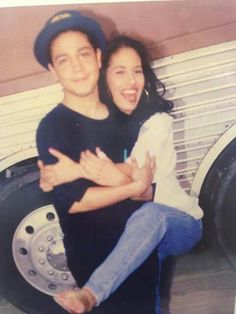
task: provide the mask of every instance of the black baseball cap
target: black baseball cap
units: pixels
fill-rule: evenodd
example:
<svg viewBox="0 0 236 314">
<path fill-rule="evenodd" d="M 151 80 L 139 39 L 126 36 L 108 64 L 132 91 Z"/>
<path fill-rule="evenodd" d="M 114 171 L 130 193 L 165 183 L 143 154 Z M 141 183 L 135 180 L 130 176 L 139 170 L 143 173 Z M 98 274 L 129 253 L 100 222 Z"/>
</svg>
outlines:
<svg viewBox="0 0 236 314">
<path fill-rule="evenodd" d="M 54 38 L 62 32 L 72 29 L 77 29 L 90 35 L 94 38 L 99 48 L 104 52 L 105 46 L 105 35 L 100 26 L 96 21 L 89 17 L 80 14 L 80 12 L 75 10 L 68 10 L 66 11 L 61 11 L 52 16 L 46 23 L 44 27 L 37 36 L 34 45 L 34 54 L 38 62 L 44 67 L 48 70 L 48 65 L 50 61 L 49 48 L 51 43 Z"/>
</svg>

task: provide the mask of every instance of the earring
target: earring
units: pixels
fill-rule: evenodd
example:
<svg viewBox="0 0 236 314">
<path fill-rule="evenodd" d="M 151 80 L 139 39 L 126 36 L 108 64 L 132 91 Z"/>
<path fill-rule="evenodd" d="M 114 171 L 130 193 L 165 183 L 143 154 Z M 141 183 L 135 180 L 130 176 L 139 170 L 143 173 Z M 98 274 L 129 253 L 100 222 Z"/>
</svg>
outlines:
<svg viewBox="0 0 236 314">
<path fill-rule="evenodd" d="M 111 89 L 107 88 L 107 93 L 109 98 L 112 99 L 112 95 L 110 90 Z"/>
<path fill-rule="evenodd" d="M 105 82 L 105 86 L 107 94 L 107 96 L 111 99 L 112 99 L 112 95 L 107 83 L 108 82 Z"/>
<path fill-rule="evenodd" d="M 147 101 L 149 101 L 149 94 L 148 90 L 144 88 L 144 92 L 146 95 Z"/>
<path fill-rule="evenodd" d="M 144 91 L 147 97 L 149 96 L 149 91 L 148 93 L 147 89 L 144 88 Z"/>
</svg>

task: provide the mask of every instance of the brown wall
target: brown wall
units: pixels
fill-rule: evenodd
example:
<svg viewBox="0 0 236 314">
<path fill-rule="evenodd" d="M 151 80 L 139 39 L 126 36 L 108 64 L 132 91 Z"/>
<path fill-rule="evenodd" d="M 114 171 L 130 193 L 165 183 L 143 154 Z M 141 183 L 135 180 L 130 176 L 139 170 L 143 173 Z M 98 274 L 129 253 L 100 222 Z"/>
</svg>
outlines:
<svg viewBox="0 0 236 314">
<path fill-rule="evenodd" d="M 1 53 L 0 64 L 0 96 L 7 95 L 26 90 L 53 84 L 54 82 L 49 73 L 36 63 L 32 51 L 34 38 L 46 20 L 53 14 L 62 9 L 78 9 L 84 11 L 89 15 L 95 17 L 102 25 L 107 35 L 116 30 L 134 35 L 139 34 L 146 42 L 151 49 L 153 59 L 207 46 L 213 44 L 236 39 L 236 0 L 230 0 L 225 1 L 219 0 L 186 0 L 184 1 L 173 1 L 139 2 L 103 4 L 67 5 L 29 7 L 9 8 L 4 8 L 0 9 L 0 27 L 1 31 L 0 36 Z"/>
</svg>

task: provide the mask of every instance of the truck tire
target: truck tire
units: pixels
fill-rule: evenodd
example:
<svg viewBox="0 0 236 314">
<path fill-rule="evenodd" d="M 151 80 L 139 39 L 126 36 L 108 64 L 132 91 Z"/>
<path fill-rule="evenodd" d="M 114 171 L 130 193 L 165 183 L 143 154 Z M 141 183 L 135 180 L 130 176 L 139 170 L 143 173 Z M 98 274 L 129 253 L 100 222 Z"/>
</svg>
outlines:
<svg viewBox="0 0 236 314">
<path fill-rule="evenodd" d="M 204 236 L 206 243 L 219 247 L 236 271 L 236 245 L 235 241 L 236 235 L 236 206 L 235 208 L 236 200 L 236 140 L 233 140 L 223 151 L 214 163 L 210 169 L 202 187 L 199 199 L 200 201 L 200 205 L 203 209 L 205 214 L 204 223 Z"/>
<path fill-rule="evenodd" d="M 30 314 L 42 314 L 55 313 L 62 314 L 66 312 L 53 301 L 52 295 L 62 290 L 75 287 L 75 283 L 67 267 L 62 240 L 61 232 L 56 214 L 51 202 L 51 194 L 41 192 L 38 186 L 38 172 L 32 172 L 13 179 L 7 179 L 1 187 L 0 200 L 0 294 L 10 303 L 24 312 Z"/>
<path fill-rule="evenodd" d="M 216 229 L 218 236 L 218 241 L 220 246 L 224 252 L 229 261 L 236 271 L 236 245 L 235 241 L 236 237 L 236 158 L 229 166 L 226 172 L 224 177 L 224 181 L 221 185 L 216 196 L 215 203 L 215 210 L 216 214 L 215 219 Z"/>
</svg>

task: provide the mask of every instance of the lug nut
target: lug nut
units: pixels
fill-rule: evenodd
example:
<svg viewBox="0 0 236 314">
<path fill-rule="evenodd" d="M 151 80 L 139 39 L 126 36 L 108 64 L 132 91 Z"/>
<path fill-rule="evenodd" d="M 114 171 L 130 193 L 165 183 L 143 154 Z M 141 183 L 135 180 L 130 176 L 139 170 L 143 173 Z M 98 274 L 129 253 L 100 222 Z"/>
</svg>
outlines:
<svg viewBox="0 0 236 314">
<path fill-rule="evenodd" d="M 46 260 L 44 259 L 40 259 L 39 262 L 41 265 L 45 264 Z"/>
<path fill-rule="evenodd" d="M 67 273 L 62 273 L 61 276 L 62 280 L 68 280 L 69 276 Z"/>
</svg>

